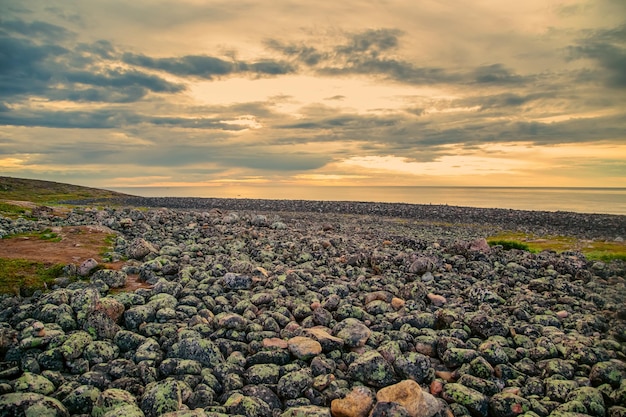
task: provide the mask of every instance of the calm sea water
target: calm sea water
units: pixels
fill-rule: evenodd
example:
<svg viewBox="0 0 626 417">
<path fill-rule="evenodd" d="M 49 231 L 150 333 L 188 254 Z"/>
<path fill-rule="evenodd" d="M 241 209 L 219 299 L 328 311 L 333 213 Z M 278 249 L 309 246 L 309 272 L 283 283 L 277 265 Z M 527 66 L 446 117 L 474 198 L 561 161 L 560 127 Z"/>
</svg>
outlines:
<svg viewBox="0 0 626 417">
<path fill-rule="evenodd" d="M 227 198 L 276 199 L 346 201 L 389 202 L 462 206 L 492 208 L 505 208 L 526 210 L 567 211 L 586 213 L 602 213 L 626 215 L 626 188 L 570 188 L 472 187 L 409 187 L 399 186 L 395 187 L 299 186 L 282 186 L 256 185 L 252 186 L 179 187 L 136 187 L 114 188 L 115 191 L 147 197 L 204 197 Z"/>
</svg>

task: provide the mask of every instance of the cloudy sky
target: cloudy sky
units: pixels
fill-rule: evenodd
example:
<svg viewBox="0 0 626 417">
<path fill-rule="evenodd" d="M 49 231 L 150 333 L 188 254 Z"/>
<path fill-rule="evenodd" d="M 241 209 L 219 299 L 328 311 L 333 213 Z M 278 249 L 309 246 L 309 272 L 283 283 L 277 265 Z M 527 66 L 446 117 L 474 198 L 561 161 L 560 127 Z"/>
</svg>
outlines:
<svg viewBox="0 0 626 417">
<path fill-rule="evenodd" d="M 496 0 L 372 0 L 368 1 L 238 0 L 0 0 L 0 175 L 45 179 L 99 187 L 262 184 L 309 185 L 605 186 L 626 187 L 626 3 L 622 0 L 527 0 L 519 2 Z"/>
</svg>

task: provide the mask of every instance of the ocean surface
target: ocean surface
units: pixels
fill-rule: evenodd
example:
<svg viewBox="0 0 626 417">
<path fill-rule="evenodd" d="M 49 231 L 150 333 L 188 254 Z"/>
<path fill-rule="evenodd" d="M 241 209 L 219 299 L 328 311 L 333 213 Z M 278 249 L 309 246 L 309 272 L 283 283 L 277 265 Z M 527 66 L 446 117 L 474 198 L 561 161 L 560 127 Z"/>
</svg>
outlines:
<svg viewBox="0 0 626 417">
<path fill-rule="evenodd" d="M 585 213 L 600 213 L 626 215 L 626 188 L 573 188 L 531 187 L 462 187 L 396 186 L 392 187 L 342 186 L 275 186 L 265 185 L 243 186 L 232 186 L 190 187 L 136 187 L 110 188 L 116 191 L 146 197 L 186 197 L 272 199 L 381 202 L 443 205 L 549 211 L 567 211 Z"/>
</svg>

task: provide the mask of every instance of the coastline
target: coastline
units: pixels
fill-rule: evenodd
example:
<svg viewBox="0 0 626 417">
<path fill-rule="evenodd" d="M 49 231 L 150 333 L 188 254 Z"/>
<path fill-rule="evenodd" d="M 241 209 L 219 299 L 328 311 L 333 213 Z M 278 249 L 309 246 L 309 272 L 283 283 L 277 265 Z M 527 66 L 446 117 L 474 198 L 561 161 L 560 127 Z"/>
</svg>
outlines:
<svg viewBox="0 0 626 417">
<path fill-rule="evenodd" d="M 472 225 L 491 226 L 497 229 L 524 230 L 535 229 L 541 234 L 566 234 L 583 238 L 599 238 L 614 239 L 619 237 L 626 238 L 626 215 L 582 213 L 557 211 L 522 210 L 494 208 L 467 207 L 443 205 L 348 201 L 248 199 L 232 198 L 162 197 L 126 197 L 112 200 L 116 204 L 138 207 L 207 210 L 215 208 L 226 210 L 268 212 L 294 212 L 326 214 L 345 214 L 403 218 L 418 221 L 455 224 L 465 226 Z M 74 202 L 84 203 L 90 200 Z"/>
</svg>

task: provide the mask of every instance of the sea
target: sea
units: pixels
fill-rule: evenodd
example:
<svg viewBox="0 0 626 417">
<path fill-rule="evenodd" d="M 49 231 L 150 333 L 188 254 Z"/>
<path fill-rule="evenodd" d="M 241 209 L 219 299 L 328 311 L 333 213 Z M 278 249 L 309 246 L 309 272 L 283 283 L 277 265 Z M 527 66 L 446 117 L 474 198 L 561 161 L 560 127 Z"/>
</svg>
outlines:
<svg viewBox="0 0 626 417">
<path fill-rule="evenodd" d="M 334 186 L 238 185 L 233 186 L 181 187 L 131 187 L 111 188 L 112 190 L 144 197 L 182 197 L 309 200 L 379 202 L 424 204 L 526 210 L 557 211 L 626 215 L 626 188 L 581 188 L 559 187 L 483 187 L 397 186 Z"/>
</svg>

